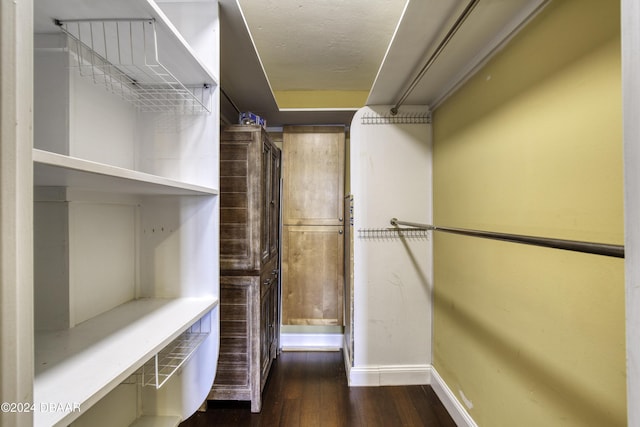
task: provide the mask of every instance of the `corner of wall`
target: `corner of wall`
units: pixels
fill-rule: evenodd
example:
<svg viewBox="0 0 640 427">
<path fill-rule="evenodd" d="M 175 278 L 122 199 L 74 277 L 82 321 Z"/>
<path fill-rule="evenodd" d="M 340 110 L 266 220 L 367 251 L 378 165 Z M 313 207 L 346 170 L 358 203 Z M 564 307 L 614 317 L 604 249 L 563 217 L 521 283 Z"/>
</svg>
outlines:
<svg viewBox="0 0 640 427">
<path fill-rule="evenodd" d="M 463 405 L 456 397 L 455 395 L 434 367 L 431 367 L 431 378 L 430 385 L 448 412 L 455 422 L 458 427 L 477 427 L 476 423 Z"/>
</svg>

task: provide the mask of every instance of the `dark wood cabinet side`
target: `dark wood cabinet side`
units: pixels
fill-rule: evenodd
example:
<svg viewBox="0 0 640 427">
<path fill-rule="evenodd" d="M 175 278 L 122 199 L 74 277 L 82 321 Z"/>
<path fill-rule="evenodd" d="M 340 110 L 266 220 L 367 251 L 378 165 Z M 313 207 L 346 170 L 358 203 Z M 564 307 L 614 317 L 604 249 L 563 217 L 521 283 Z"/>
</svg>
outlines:
<svg viewBox="0 0 640 427">
<path fill-rule="evenodd" d="M 258 126 L 248 125 L 234 125 L 222 129 L 220 141 L 220 301 L 221 309 L 220 352 L 216 378 L 209 396 L 210 400 L 251 400 L 251 412 L 259 412 L 261 408 L 261 394 L 273 360 L 277 355 L 279 331 L 280 241 L 280 150 L 271 141 L 265 130 Z"/>
</svg>

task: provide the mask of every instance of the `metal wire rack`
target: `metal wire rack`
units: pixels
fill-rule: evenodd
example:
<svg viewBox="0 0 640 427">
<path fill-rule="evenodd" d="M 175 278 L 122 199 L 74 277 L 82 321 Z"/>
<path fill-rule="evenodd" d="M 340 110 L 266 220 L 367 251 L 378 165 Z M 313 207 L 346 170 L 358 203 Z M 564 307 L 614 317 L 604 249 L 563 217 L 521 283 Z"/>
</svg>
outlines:
<svg viewBox="0 0 640 427">
<path fill-rule="evenodd" d="M 194 353 L 198 347 L 210 334 L 210 326 L 207 321 L 200 319 L 186 331 L 179 336 L 155 355 L 123 383 L 130 384 L 139 384 L 143 386 L 152 386 L 158 389 L 166 383 L 190 357 Z"/>
<path fill-rule="evenodd" d="M 158 48 L 155 21 L 151 19 L 108 19 L 106 20 L 57 20 L 56 23 L 67 36 L 67 44 L 70 54 L 70 66 L 78 69 L 80 75 L 92 79 L 94 83 L 102 86 L 108 91 L 117 95 L 136 106 L 140 111 L 151 112 L 174 112 L 184 114 L 195 114 L 211 112 L 211 95 L 210 86 L 205 84 L 194 87 L 187 87 L 180 81 L 158 60 Z"/>
<path fill-rule="evenodd" d="M 383 114 L 372 112 L 367 112 L 361 118 L 361 123 L 364 125 L 374 125 L 397 124 L 431 124 L 431 116 L 429 112 L 405 112 L 394 115 L 390 113 Z"/>
<path fill-rule="evenodd" d="M 358 236 L 360 239 L 379 240 L 384 240 L 401 238 L 408 239 L 429 239 L 429 230 L 424 229 L 406 228 L 401 228 L 395 227 L 393 228 L 367 228 L 358 230 Z"/>
</svg>

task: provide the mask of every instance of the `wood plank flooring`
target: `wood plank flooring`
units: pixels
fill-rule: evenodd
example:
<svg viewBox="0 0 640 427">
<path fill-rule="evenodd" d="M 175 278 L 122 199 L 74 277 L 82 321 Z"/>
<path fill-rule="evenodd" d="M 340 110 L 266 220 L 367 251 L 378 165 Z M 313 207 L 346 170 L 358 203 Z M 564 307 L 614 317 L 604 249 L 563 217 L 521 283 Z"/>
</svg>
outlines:
<svg viewBox="0 0 640 427">
<path fill-rule="evenodd" d="M 206 412 L 198 412 L 179 426 L 183 427 L 225 426 L 342 427 L 406 426 L 455 427 L 455 423 L 440 402 L 430 386 L 348 387 L 342 353 L 338 352 L 282 352 L 276 360 L 264 389 L 262 411 L 258 414 L 251 414 L 249 402 L 232 402 L 210 401 Z"/>
</svg>

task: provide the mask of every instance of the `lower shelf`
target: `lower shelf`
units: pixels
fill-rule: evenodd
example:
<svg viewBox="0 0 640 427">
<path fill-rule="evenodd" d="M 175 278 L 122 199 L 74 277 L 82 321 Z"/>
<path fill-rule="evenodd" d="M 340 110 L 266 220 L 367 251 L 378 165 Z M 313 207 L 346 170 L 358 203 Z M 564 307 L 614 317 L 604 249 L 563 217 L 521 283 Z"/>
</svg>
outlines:
<svg viewBox="0 0 640 427">
<path fill-rule="evenodd" d="M 70 423 L 174 340 L 195 322 L 219 304 L 216 297 L 157 299 L 140 299 L 126 303 L 67 330 L 39 333 L 35 337 L 35 364 L 34 407 L 55 407 L 56 411 L 34 411 L 34 426 L 50 426 L 59 423 Z"/>
<path fill-rule="evenodd" d="M 180 423 L 180 418 L 176 417 L 159 417 L 143 416 L 130 425 L 129 427 L 177 427 Z"/>
</svg>

